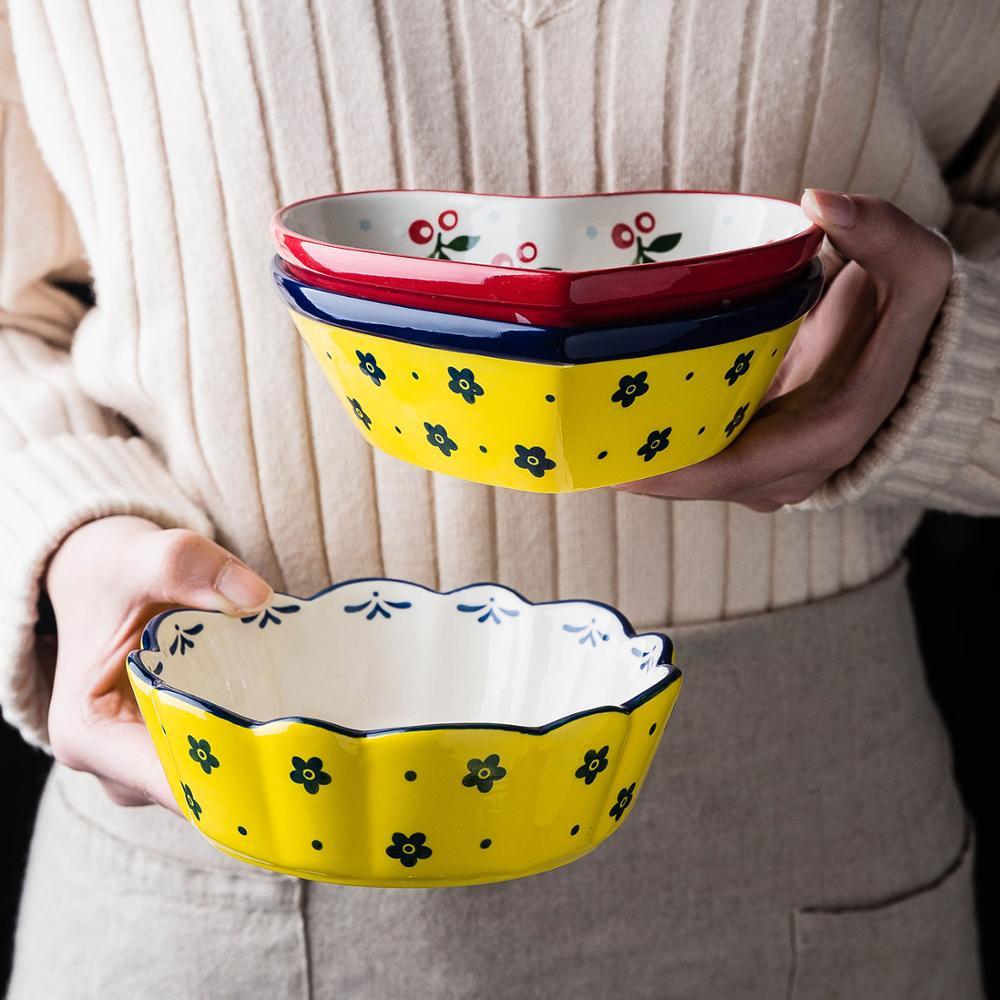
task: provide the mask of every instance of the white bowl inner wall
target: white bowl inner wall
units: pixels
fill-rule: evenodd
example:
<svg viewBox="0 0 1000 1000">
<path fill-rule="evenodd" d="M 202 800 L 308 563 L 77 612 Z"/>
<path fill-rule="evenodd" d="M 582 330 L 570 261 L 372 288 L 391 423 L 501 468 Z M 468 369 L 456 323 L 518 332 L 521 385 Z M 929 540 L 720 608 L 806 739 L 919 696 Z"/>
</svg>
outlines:
<svg viewBox="0 0 1000 1000">
<path fill-rule="evenodd" d="M 162 662 L 161 681 L 255 721 L 303 715 L 360 730 L 447 723 L 499 723 L 537 727 L 583 710 L 621 704 L 660 682 L 671 668 L 656 665 L 664 642 L 658 635 L 627 638 L 617 617 L 609 609 L 583 601 L 531 606 L 505 589 L 486 585 L 443 596 L 408 584 L 379 580 L 346 585 L 308 602 L 277 596 L 273 607 L 300 606 L 296 613 L 273 612 L 280 620 L 266 625 L 191 610 L 170 615 L 158 626 L 159 653 L 143 652 L 142 661 L 149 669 Z M 183 654 L 168 652 L 173 639 L 201 623 Z M 394 608 L 387 602 L 411 604 L 409 608 Z M 460 612 L 458 605 L 482 609 Z"/>
<path fill-rule="evenodd" d="M 798 205 L 764 197 L 702 193 L 647 193 L 589 197 L 522 198 L 405 191 L 354 194 L 314 200 L 288 209 L 283 219 L 287 229 L 315 240 L 344 246 L 418 257 L 428 256 L 435 247 L 438 233 L 445 244 L 460 236 L 479 237 L 475 245 L 466 251 L 443 250 L 451 259 L 490 265 L 500 253 L 510 258 L 510 267 L 581 270 L 631 264 L 638 244 L 621 249 L 612 241 L 612 230 L 619 222 L 628 225 L 647 247 L 659 236 L 680 232 L 682 238 L 672 250 L 650 254 L 657 263 L 754 247 L 796 235 L 812 225 Z M 435 233 L 428 243 L 418 245 L 409 237 L 409 226 L 420 218 L 430 223 Z M 535 245 L 538 255 L 527 263 L 518 258 L 518 248 L 528 241 Z M 642 212 L 650 212 L 656 221 L 649 232 L 640 232 L 635 220 Z M 441 213 L 455 211 L 459 219 L 451 230 L 443 231 L 438 222 Z"/>
</svg>

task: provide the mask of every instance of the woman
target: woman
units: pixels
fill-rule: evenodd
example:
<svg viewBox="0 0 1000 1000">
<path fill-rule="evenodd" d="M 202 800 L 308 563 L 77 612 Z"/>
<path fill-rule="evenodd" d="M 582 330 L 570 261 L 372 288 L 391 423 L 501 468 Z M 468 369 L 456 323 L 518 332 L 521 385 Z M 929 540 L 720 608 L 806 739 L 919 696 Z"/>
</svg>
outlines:
<svg viewBox="0 0 1000 1000">
<path fill-rule="evenodd" d="M 212 4 L 9 0 L 13 50 L 3 49 L 0 484 L 3 540 L 0 660 L 4 714 L 57 758 L 39 815 L 21 912 L 11 997 L 665 998 L 980 996 L 970 893 L 971 847 L 941 725 L 926 693 L 899 566 L 903 544 L 926 507 L 988 513 L 1000 510 L 1000 133 L 989 128 L 1000 24 L 992 9 L 940 0 L 718 2 L 627 0 L 225 0 Z M 121 662 L 141 623 L 159 607 L 180 602 L 235 613 L 264 607 L 273 588 L 307 595 L 334 579 L 386 573 L 443 588 L 494 578 L 536 599 L 581 596 L 614 602 L 639 626 L 668 627 L 677 640 L 688 684 L 637 813 L 619 835 L 583 862 L 522 882 L 466 889 L 396 892 L 307 884 L 257 871 L 217 854 L 182 822 L 122 679 Z M 546 193 L 671 187 L 755 190 L 794 197 L 807 185 L 806 211 L 826 230 L 841 267 L 782 368 L 771 404 L 719 459 L 624 490 L 551 497 L 496 491 L 430 475 L 369 451 L 352 428 L 294 336 L 267 279 L 268 217 L 276 205 L 323 191 L 403 186 Z M 59 282 L 84 279 L 88 260 L 98 303 L 86 313 Z M 59 646 L 35 627 L 46 599 L 54 608 Z"/>
</svg>

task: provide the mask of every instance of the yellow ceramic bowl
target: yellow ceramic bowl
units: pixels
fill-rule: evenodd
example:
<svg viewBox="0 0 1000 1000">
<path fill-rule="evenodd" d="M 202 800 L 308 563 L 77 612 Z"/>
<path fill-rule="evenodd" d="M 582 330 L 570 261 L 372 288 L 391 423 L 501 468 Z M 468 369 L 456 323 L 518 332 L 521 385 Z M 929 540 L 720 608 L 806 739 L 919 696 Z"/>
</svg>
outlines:
<svg viewBox="0 0 1000 1000">
<path fill-rule="evenodd" d="M 616 830 L 632 809 L 681 686 L 669 639 L 655 634 L 637 635 L 613 608 L 582 600 L 535 605 L 497 584 L 478 584 L 444 595 L 407 582 L 377 579 L 340 584 L 310 600 L 279 596 L 266 612 L 241 620 L 194 610 L 171 611 L 149 623 L 141 650 L 129 656 L 129 680 L 179 804 L 196 828 L 219 849 L 252 864 L 309 879 L 382 887 L 464 885 L 511 879 L 551 869 L 583 856 Z"/>
<path fill-rule="evenodd" d="M 365 439 L 389 454 L 427 469 L 479 483 L 541 493 L 560 493 L 637 481 L 698 463 L 720 452 L 740 434 L 760 402 L 803 319 L 822 288 L 822 270 L 817 261 L 803 279 L 767 299 L 720 314 L 641 326 L 573 331 L 519 327 L 366 302 L 311 287 L 275 266 L 275 281 L 295 324 Z"/>
</svg>

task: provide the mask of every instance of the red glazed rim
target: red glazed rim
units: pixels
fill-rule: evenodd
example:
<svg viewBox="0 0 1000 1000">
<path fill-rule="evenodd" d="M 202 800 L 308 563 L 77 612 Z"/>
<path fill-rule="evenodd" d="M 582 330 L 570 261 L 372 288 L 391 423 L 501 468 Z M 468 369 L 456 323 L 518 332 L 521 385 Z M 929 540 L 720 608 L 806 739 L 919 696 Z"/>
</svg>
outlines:
<svg viewBox="0 0 1000 1000">
<path fill-rule="evenodd" d="M 272 230 L 279 249 L 286 248 L 288 239 L 333 249 L 386 258 L 402 258 L 408 260 L 424 260 L 428 258 L 332 243 L 294 232 L 284 225 L 283 216 L 292 209 L 308 203 L 361 195 L 406 193 L 455 195 L 526 200 L 545 200 L 559 198 L 575 198 L 614 197 L 634 195 L 685 194 L 766 199 L 796 206 L 800 203 L 773 195 L 703 189 L 659 189 L 569 194 L 533 195 L 503 194 L 443 189 L 426 189 L 384 188 L 344 192 L 302 199 L 279 208 L 272 217 Z M 824 232 L 814 223 L 810 223 L 805 229 L 784 239 L 735 250 L 644 264 L 630 264 L 580 270 L 566 269 L 558 272 L 529 268 L 518 268 L 467 261 L 429 261 L 436 265 L 454 265 L 491 271 L 573 278 L 624 271 L 663 269 L 678 266 L 690 266 L 709 261 L 737 258 L 757 253 L 766 248 L 775 250 L 799 241 L 820 243 Z M 310 263 L 295 256 L 290 262 L 317 271 L 317 262 Z"/>
</svg>

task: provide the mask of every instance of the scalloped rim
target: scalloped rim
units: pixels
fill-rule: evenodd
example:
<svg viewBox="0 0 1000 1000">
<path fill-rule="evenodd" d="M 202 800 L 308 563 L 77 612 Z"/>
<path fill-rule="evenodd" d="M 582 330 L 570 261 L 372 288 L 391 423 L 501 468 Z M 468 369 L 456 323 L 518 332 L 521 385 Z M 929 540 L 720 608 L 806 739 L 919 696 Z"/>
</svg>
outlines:
<svg viewBox="0 0 1000 1000">
<path fill-rule="evenodd" d="M 446 591 L 439 591 L 415 582 L 396 578 L 362 577 L 333 584 L 307 598 L 283 595 L 304 603 L 312 602 L 346 586 L 362 583 L 393 583 L 411 587 L 440 596 L 451 596 L 484 586 L 496 588 L 514 596 L 530 607 L 547 607 L 565 604 L 585 604 L 610 612 L 620 624 L 626 640 L 653 636 L 662 640 L 663 647 L 655 666 L 667 668 L 667 674 L 653 685 L 621 704 L 598 706 L 572 713 L 540 726 L 522 726 L 505 723 L 442 723 L 360 730 L 342 726 L 336 723 L 306 716 L 280 716 L 265 720 L 254 720 L 234 712 L 208 700 L 173 687 L 151 672 L 142 661 L 142 653 L 160 651 L 157 634 L 160 624 L 177 613 L 192 612 L 208 615 L 223 615 L 223 612 L 186 607 L 175 608 L 159 614 L 149 621 L 142 632 L 140 649 L 128 653 L 127 664 L 137 678 L 156 691 L 162 691 L 220 718 L 244 728 L 255 729 L 279 723 L 295 722 L 313 726 L 353 738 L 363 738 L 397 733 L 463 729 L 505 730 L 541 736 L 578 719 L 609 712 L 628 715 L 680 679 L 683 674 L 673 663 L 674 645 L 669 636 L 658 632 L 637 633 L 627 618 L 617 609 L 603 602 L 584 599 L 566 599 L 534 603 L 512 588 L 489 581 L 482 581 Z"/>
</svg>

